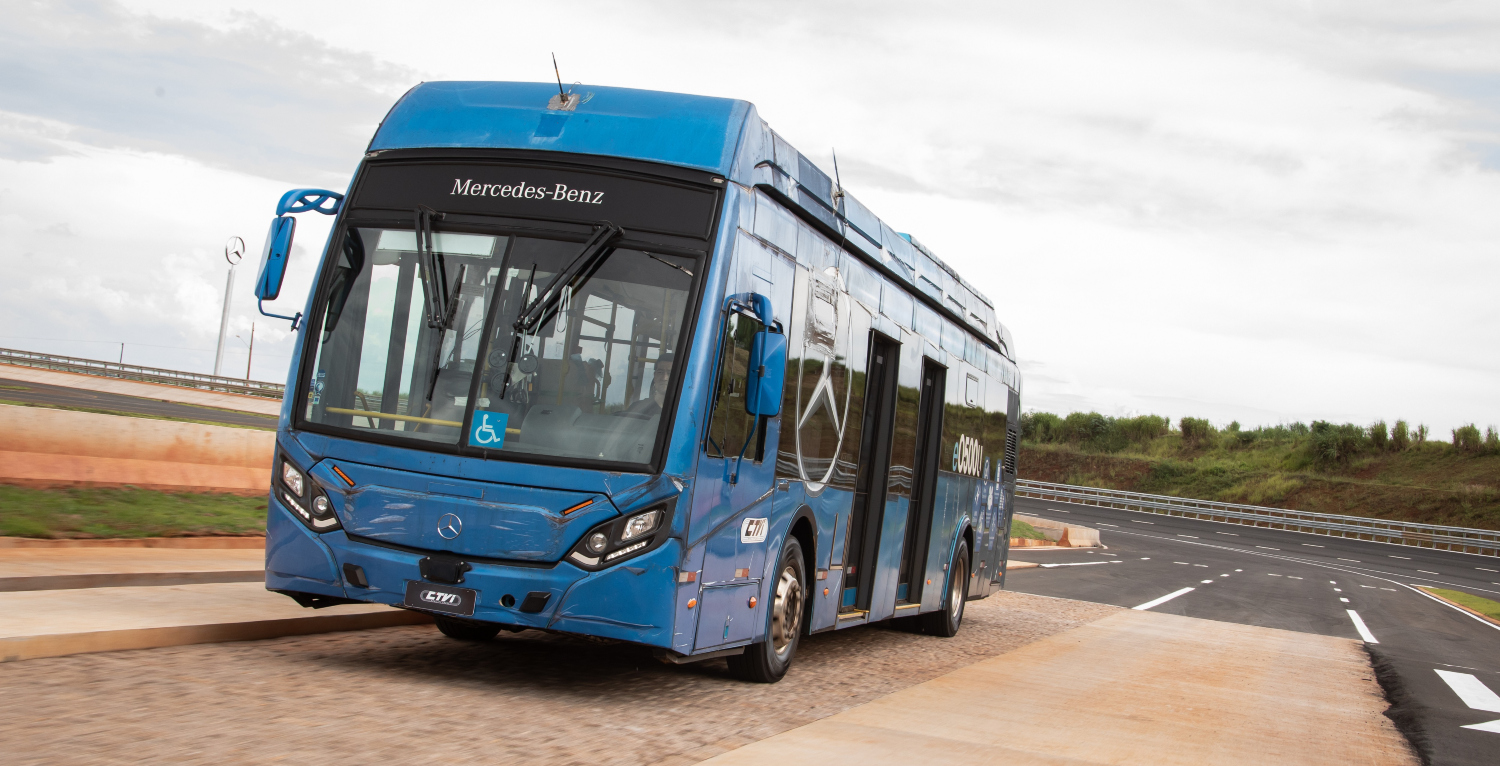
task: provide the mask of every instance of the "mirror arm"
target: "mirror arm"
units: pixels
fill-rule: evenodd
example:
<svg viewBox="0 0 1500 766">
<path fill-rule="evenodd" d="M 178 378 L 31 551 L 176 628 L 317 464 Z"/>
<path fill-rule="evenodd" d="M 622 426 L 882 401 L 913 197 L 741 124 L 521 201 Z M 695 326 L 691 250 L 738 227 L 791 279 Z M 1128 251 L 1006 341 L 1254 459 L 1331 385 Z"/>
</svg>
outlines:
<svg viewBox="0 0 1500 766">
<path fill-rule="evenodd" d="M 273 318 L 286 319 L 291 321 L 291 330 L 296 332 L 303 316 L 302 312 L 298 312 L 293 316 L 288 316 L 275 314 L 265 311 L 263 304 L 263 299 L 257 298 L 257 308 L 262 315 Z"/>
</svg>

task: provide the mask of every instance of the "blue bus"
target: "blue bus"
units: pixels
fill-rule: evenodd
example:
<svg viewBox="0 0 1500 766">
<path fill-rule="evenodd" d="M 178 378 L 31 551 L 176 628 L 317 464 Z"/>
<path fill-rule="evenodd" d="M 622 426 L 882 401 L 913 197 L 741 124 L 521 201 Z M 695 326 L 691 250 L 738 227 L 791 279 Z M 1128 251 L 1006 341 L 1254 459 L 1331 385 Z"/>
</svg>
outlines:
<svg viewBox="0 0 1500 766">
<path fill-rule="evenodd" d="M 265 314 L 291 320 L 298 337 L 278 430 L 267 521 L 266 585 L 309 608 L 363 601 L 428 612 L 446 636 L 478 642 L 527 628 L 644 644 L 671 664 L 723 657 L 737 678 L 772 683 L 785 675 L 803 635 L 883 621 L 941 637 L 958 631 L 966 603 L 1002 587 L 1015 478 L 1021 381 L 1010 336 L 988 300 L 912 236 L 897 233 L 764 123 L 747 101 L 618 88 L 499 82 L 433 82 L 410 89 L 384 117 L 346 192 L 296 188 L 282 197 L 269 233 L 255 292 Z M 336 217 L 303 312 L 272 315 L 301 213 Z"/>
</svg>

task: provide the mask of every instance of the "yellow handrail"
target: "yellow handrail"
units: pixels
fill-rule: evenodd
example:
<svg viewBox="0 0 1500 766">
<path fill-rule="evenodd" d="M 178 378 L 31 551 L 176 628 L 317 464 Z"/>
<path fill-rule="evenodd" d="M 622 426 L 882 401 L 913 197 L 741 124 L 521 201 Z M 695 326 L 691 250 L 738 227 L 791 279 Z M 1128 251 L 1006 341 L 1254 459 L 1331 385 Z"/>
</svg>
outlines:
<svg viewBox="0 0 1500 766">
<path fill-rule="evenodd" d="M 462 422 L 442 420 L 412 416 L 370 411 L 331 407 L 327 407 L 324 411 L 336 414 L 362 416 L 369 418 L 377 418 L 433 425 L 456 427 L 462 427 Z"/>
</svg>

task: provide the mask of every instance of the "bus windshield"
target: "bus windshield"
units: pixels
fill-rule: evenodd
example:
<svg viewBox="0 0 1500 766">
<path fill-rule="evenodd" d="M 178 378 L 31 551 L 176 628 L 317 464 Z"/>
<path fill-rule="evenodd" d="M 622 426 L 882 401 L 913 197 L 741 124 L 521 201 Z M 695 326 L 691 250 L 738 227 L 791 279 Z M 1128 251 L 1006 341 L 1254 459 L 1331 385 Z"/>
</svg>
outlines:
<svg viewBox="0 0 1500 766">
<path fill-rule="evenodd" d="M 347 231 L 331 276 L 315 363 L 308 373 L 305 418 L 308 422 L 403 440 L 584 460 L 648 464 L 663 423 L 668 387 L 697 259 L 628 248 L 614 249 L 576 295 L 568 295 L 549 321 L 519 339 L 513 329 L 517 316 L 581 250 L 583 242 L 511 235 L 435 232 L 432 247 L 449 279 L 453 310 L 451 322 L 429 322 L 424 290 L 432 289 L 420 266 L 413 230 L 353 227 Z M 472 427 L 465 434 L 463 422 L 472 409 Z"/>
</svg>

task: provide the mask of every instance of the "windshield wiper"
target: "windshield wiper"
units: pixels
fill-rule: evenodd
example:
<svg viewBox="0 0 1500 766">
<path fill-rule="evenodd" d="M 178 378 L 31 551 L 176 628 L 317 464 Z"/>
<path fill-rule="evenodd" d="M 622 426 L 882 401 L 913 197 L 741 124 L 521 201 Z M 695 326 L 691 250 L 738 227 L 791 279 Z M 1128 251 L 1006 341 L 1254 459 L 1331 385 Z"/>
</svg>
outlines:
<svg viewBox="0 0 1500 766">
<path fill-rule="evenodd" d="M 620 228 L 605 220 L 599 227 L 572 262 L 555 276 L 537 298 L 520 313 L 514 324 L 517 335 L 528 335 L 551 319 L 564 297 L 576 294 L 593 275 L 614 250 L 613 243 L 623 232 Z"/>
<path fill-rule="evenodd" d="M 467 264 L 460 265 L 454 289 L 450 291 L 446 275 L 446 264 L 443 255 L 434 248 L 431 221 L 444 219 L 445 215 L 426 206 L 419 206 L 416 210 L 415 234 L 417 255 L 424 284 L 427 314 L 427 324 L 430 328 L 442 330 L 450 329 L 458 306 L 462 286 L 466 276 Z"/>
</svg>

